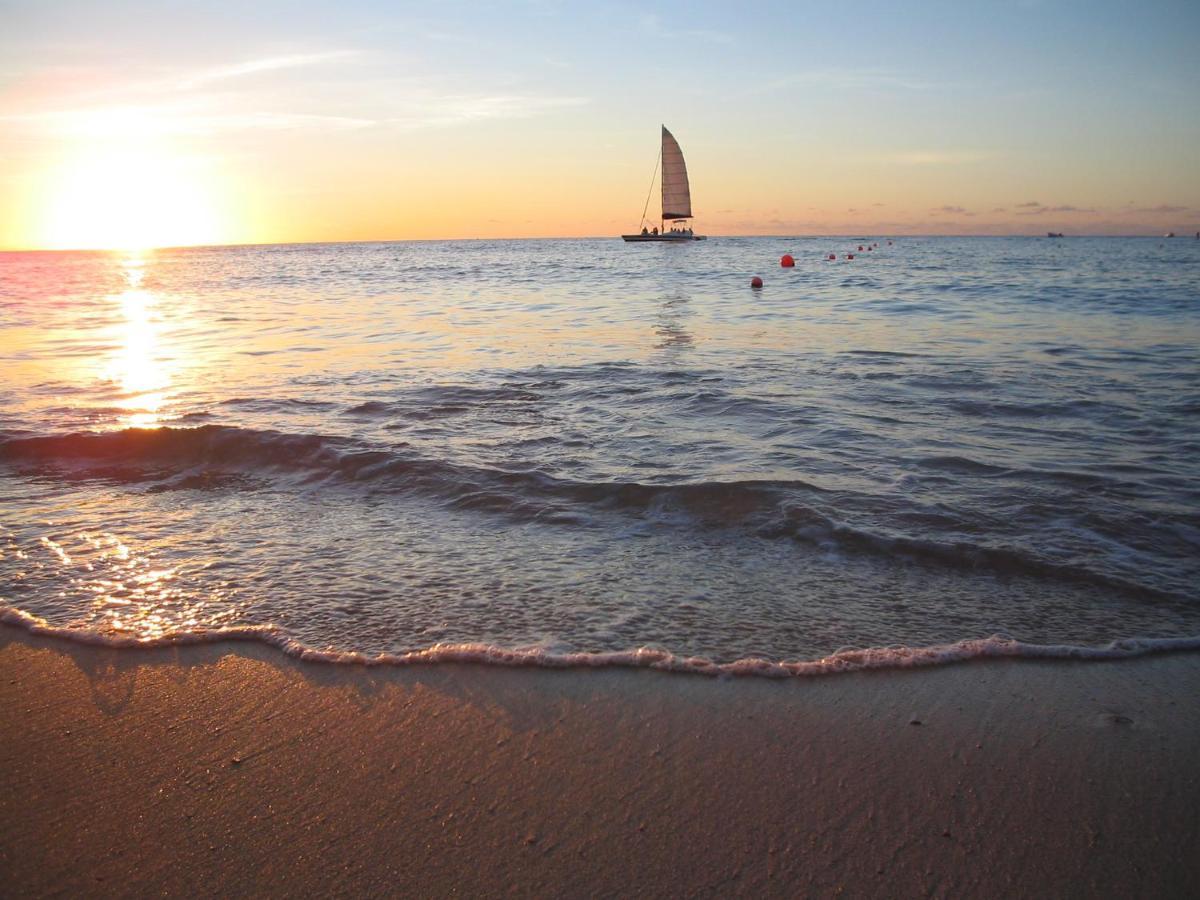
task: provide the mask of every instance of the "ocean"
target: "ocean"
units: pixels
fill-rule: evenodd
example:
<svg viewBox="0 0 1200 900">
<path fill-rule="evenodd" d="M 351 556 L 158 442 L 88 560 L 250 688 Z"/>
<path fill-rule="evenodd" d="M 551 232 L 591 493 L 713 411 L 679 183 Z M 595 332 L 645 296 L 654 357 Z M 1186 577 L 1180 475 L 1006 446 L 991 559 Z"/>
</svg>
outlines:
<svg viewBox="0 0 1200 900">
<path fill-rule="evenodd" d="M 685 245 L 626 245 L 615 239 L 421 242 L 198 248 L 127 253 L 0 253 L 0 618 L 32 629 L 115 646 L 248 638 L 314 659 L 405 663 L 458 659 L 557 666 L 615 664 L 710 672 L 785 674 L 946 661 L 974 655 L 1121 656 L 1200 642 L 1200 241 L 1137 238 L 818 238 L 717 238 Z"/>
</svg>

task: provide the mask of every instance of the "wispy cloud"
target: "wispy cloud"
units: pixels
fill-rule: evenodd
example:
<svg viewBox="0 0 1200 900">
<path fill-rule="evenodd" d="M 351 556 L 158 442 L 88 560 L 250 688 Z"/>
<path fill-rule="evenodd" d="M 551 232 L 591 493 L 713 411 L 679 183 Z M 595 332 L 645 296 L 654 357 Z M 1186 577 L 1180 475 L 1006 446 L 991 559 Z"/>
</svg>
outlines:
<svg viewBox="0 0 1200 900">
<path fill-rule="evenodd" d="M 1040 215 L 1054 213 L 1058 214 L 1067 213 L 1084 213 L 1095 212 L 1096 210 L 1092 208 L 1082 208 L 1071 205 L 1046 206 L 1036 203 L 1030 203 L 1018 204 L 1018 207 L 1025 207 L 1025 209 L 1017 214 L 1022 215 Z"/>
<path fill-rule="evenodd" d="M 111 67 L 102 73 L 74 73 L 59 66 L 49 66 L 43 71 L 53 79 L 61 81 L 67 74 L 76 87 L 63 96 L 63 102 L 73 105 L 116 105 L 146 102 L 148 98 L 194 94 L 200 89 L 251 76 L 320 65 L 361 56 L 361 50 L 339 49 L 315 52 L 259 57 L 216 66 L 188 67 Z"/>
<path fill-rule="evenodd" d="M 1153 214 L 1169 214 L 1184 213 L 1189 211 L 1189 207 L 1183 206 L 1160 204 L 1161 205 L 1150 207 L 1140 207 L 1133 210 L 1135 212 Z"/>
<path fill-rule="evenodd" d="M 558 110 L 587 104 L 587 98 L 571 96 L 548 96 L 521 94 L 491 94 L 441 93 L 426 90 L 395 99 L 395 113 L 384 118 L 382 123 L 408 129 L 431 127 L 441 127 L 475 121 L 511 118 L 526 118 Z"/>
<path fill-rule="evenodd" d="M 910 166 L 939 166 L 968 164 L 993 158 L 995 153 L 979 150 L 913 150 L 873 157 L 874 161 L 895 165 Z"/>
<path fill-rule="evenodd" d="M 877 68 L 843 68 L 825 67 L 797 71 L 767 82 L 757 89 L 755 93 L 769 92 L 789 88 L 815 88 L 831 90 L 865 92 L 898 91 L 927 91 L 943 86 L 936 83 L 892 70 Z"/>
<path fill-rule="evenodd" d="M 311 66 L 360 55 L 358 50 L 332 50 L 313 53 L 274 56 L 254 59 L 228 65 L 203 69 L 180 76 L 173 82 L 178 89 L 188 90 L 216 82 L 267 72 Z"/>
<path fill-rule="evenodd" d="M 361 128 L 377 124 L 376 120 L 366 118 L 280 111 L 219 112 L 215 105 L 202 101 L 173 103 L 53 110 L 40 113 L 0 116 L 0 121 L 51 136 L 95 140 L 116 137 L 127 139 L 184 136 L 203 136 L 224 132 L 263 129 L 276 130 L 309 128 L 328 129 Z"/>
<path fill-rule="evenodd" d="M 586 98 L 505 91 L 472 91 L 419 79 L 396 78 L 385 73 L 335 71 L 318 94 L 297 90 L 292 82 L 255 80 L 253 85 L 232 84 L 257 75 L 271 76 L 290 70 L 332 63 L 362 55 L 356 50 L 330 50 L 318 52 L 262 57 L 228 64 L 128 81 L 82 95 L 60 108 L 7 112 L 0 107 L 0 123 L 36 135 L 90 139 L 163 137 L 261 130 L 315 130 L 338 131 L 386 126 L 406 130 L 447 126 L 484 120 L 529 117 L 587 103 Z"/>
<path fill-rule="evenodd" d="M 726 33 L 708 29 L 678 29 L 669 27 L 664 24 L 662 17 L 654 13 L 644 13 L 638 17 L 639 25 L 644 32 L 658 38 L 676 40 L 689 40 L 717 44 L 734 44 L 734 37 Z"/>
<path fill-rule="evenodd" d="M 1037 208 L 1042 206 L 1041 202 L 1035 201 L 1028 201 L 1021 203 L 1015 204 L 1015 208 L 1019 209 L 1028 208 Z"/>
<path fill-rule="evenodd" d="M 932 209 L 930 213 L 939 214 L 944 214 L 974 216 L 974 213 L 961 206 L 953 205 L 943 205 L 943 206 Z"/>
</svg>

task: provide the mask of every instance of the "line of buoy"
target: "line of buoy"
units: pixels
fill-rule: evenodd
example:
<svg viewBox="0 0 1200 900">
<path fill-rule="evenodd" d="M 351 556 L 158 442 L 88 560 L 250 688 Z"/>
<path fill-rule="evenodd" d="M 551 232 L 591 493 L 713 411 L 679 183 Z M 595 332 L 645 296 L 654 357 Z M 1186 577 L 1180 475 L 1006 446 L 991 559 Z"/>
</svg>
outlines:
<svg viewBox="0 0 1200 900">
<path fill-rule="evenodd" d="M 868 252 L 880 248 L 879 241 L 862 245 L 857 245 L 857 253 Z M 836 253 L 829 253 L 824 257 L 830 261 L 836 261 L 838 257 Z M 844 255 L 843 259 L 850 260 L 855 259 L 856 253 L 849 252 Z M 888 240 L 887 242 L 888 246 L 892 246 L 894 241 Z"/>
<path fill-rule="evenodd" d="M 795 268 L 795 260 L 792 254 L 786 253 L 780 257 L 780 267 L 785 268 Z M 881 245 L 877 242 L 864 245 L 858 245 L 857 252 L 865 252 L 875 250 Z M 752 276 L 750 285 L 752 289 L 762 289 L 764 282 L 760 276 Z M 825 258 L 829 261 L 837 261 L 837 253 L 828 253 Z M 843 259 L 854 260 L 856 253 L 846 253 Z M 892 246 L 894 241 L 888 240 L 887 245 Z"/>
</svg>

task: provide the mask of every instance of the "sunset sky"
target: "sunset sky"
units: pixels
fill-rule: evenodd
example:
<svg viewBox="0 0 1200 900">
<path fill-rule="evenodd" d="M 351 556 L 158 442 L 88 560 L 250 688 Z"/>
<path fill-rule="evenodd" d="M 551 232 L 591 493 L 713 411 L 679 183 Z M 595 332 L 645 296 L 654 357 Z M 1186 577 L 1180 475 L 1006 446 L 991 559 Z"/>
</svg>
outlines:
<svg viewBox="0 0 1200 900">
<path fill-rule="evenodd" d="M 927 233 L 1192 233 L 1200 226 L 1200 4 L 1100 2 L 910 3 L 473 3 L 75 2 L 0 0 L 0 248 L 29 248 L 501 236 L 612 235 L 637 226 L 657 153 L 660 122 L 672 129 L 687 156 L 698 229 L 710 234 Z"/>
</svg>

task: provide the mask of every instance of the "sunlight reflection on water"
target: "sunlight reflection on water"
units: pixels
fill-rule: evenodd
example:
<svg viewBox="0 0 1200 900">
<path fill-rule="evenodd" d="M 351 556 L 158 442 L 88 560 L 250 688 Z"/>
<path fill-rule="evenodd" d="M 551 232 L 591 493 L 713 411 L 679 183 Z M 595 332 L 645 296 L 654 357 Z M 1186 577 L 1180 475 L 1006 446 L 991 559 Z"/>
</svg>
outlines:
<svg viewBox="0 0 1200 900">
<path fill-rule="evenodd" d="M 116 327 L 115 342 L 119 348 L 108 363 L 104 373 L 106 379 L 120 385 L 124 392 L 117 404 L 126 412 L 113 427 L 156 427 L 162 423 L 159 415 L 172 380 L 161 357 L 159 314 L 157 308 L 158 300 L 152 292 L 141 289 L 146 259 L 141 254 L 132 254 L 122 262 L 128 285 L 126 290 L 112 298 L 121 311 L 122 319 Z"/>
</svg>

